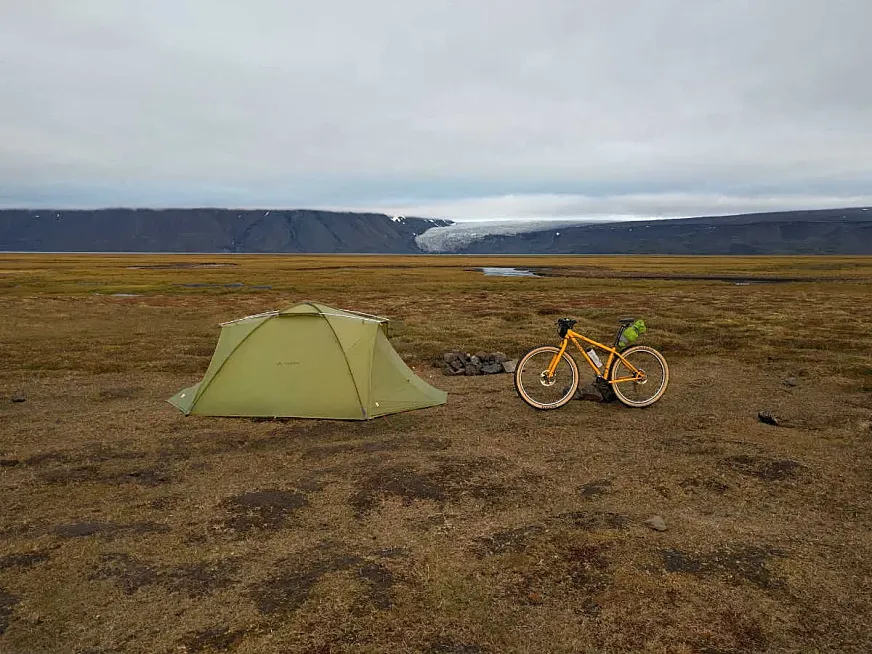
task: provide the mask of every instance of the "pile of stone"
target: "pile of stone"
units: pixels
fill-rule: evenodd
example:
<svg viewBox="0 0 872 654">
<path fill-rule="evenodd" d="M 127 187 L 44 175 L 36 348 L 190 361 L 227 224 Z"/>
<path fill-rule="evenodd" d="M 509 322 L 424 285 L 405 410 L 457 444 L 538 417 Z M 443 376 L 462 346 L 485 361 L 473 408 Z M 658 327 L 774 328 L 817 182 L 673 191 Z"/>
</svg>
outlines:
<svg viewBox="0 0 872 654">
<path fill-rule="evenodd" d="M 516 361 L 507 359 L 506 355 L 500 352 L 487 353 L 483 352 L 472 354 L 461 352 L 446 352 L 443 357 L 443 374 L 451 376 L 460 375 L 472 376 L 485 374 L 514 373 L 516 366 Z"/>
</svg>

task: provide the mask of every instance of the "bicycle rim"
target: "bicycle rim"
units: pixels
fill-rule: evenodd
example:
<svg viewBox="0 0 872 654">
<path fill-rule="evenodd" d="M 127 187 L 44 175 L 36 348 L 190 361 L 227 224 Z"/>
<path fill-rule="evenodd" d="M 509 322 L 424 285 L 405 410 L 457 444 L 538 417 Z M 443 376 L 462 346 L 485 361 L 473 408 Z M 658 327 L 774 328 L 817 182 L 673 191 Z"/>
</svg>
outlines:
<svg viewBox="0 0 872 654">
<path fill-rule="evenodd" d="M 658 400 L 664 394 L 669 378 L 669 371 L 665 360 L 661 354 L 652 348 L 645 346 L 637 346 L 622 353 L 623 357 L 634 367 L 644 374 L 644 379 L 639 381 L 617 381 L 611 386 L 619 400 L 626 405 L 638 408 L 648 406 Z M 611 372 L 610 379 L 616 380 L 633 377 L 636 373 L 620 359 L 616 359 Z"/>
<path fill-rule="evenodd" d="M 553 409 L 564 405 L 571 399 L 578 385 L 578 371 L 574 360 L 565 352 L 560 359 L 552 377 L 547 377 L 547 371 L 554 358 L 559 352 L 558 347 L 544 346 L 530 351 L 520 360 L 514 376 L 515 387 L 520 397 L 531 406 L 538 409 Z"/>
</svg>

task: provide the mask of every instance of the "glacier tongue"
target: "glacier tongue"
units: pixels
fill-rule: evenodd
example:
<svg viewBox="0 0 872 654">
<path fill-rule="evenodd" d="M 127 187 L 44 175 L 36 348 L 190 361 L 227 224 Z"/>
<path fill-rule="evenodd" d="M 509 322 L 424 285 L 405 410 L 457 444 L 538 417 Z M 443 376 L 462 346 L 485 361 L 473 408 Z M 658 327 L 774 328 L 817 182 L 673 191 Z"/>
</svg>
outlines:
<svg viewBox="0 0 872 654">
<path fill-rule="evenodd" d="M 456 252 L 464 249 L 475 241 L 491 235 L 511 235 L 593 223 L 602 221 L 587 219 L 567 219 L 527 220 L 513 219 L 511 220 L 497 220 L 458 222 L 448 226 L 432 227 L 414 238 L 418 246 L 425 252 L 437 253 Z"/>
</svg>

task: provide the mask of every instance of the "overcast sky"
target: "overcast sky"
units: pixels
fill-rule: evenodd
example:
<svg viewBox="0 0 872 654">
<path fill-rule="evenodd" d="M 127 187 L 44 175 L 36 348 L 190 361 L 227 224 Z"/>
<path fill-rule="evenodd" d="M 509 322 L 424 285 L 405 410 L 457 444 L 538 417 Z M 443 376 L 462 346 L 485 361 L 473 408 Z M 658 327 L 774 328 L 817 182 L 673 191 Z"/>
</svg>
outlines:
<svg viewBox="0 0 872 654">
<path fill-rule="evenodd" d="M 318 0 L 150 0 L 0 0 L 0 207 L 196 206 L 354 208 L 460 219 L 600 215 L 686 215 L 769 209 L 872 204 L 872 3 L 868 0 L 535 0 Z"/>
</svg>

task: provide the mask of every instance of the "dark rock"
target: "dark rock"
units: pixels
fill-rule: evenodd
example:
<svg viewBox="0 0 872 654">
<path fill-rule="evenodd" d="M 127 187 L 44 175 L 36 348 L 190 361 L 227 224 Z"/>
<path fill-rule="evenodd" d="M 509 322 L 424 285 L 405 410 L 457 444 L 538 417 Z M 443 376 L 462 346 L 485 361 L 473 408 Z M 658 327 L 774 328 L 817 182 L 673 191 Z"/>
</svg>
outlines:
<svg viewBox="0 0 872 654">
<path fill-rule="evenodd" d="M 7 459 L 0 459 L 0 467 L 14 467 L 20 464 L 20 460 L 13 458 L 9 458 Z"/>
<path fill-rule="evenodd" d="M 798 383 L 797 379 L 794 377 L 790 377 L 786 379 L 783 382 L 785 386 L 791 387 L 795 387 L 799 384 Z"/>
<path fill-rule="evenodd" d="M 11 398 L 11 402 L 16 403 L 22 403 L 26 401 L 26 396 L 23 394 L 19 393 L 14 395 Z"/>
<path fill-rule="evenodd" d="M 448 376 L 459 375 L 466 375 L 473 376 L 483 374 L 497 374 L 505 372 L 514 372 L 516 362 L 507 362 L 505 353 L 497 352 L 491 353 L 480 351 L 473 355 L 466 353 L 455 351 L 444 353 L 440 362 L 435 365 L 442 366 L 443 374 Z"/>
<path fill-rule="evenodd" d="M 514 373 L 516 369 L 517 365 L 517 360 L 509 360 L 502 363 L 503 368 L 506 373 Z"/>
<path fill-rule="evenodd" d="M 573 399 L 578 400 L 599 402 L 603 402 L 603 397 L 599 390 L 592 384 L 588 384 L 578 388 L 574 394 Z"/>
<path fill-rule="evenodd" d="M 758 413 L 758 420 L 766 424 L 777 426 L 780 424 L 780 419 L 774 415 L 769 411 L 762 411 Z"/>
<path fill-rule="evenodd" d="M 456 369 L 449 364 L 446 364 L 443 368 L 443 374 L 447 376 L 452 376 L 463 375 L 464 371 L 463 367 Z"/>
<path fill-rule="evenodd" d="M 613 402 L 617 400 L 617 397 L 614 391 L 613 386 L 604 379 L 600 377 L 596 377 L 594 380 L 593 385 L 600 393 L 604 402 Z"/>
</svg>

